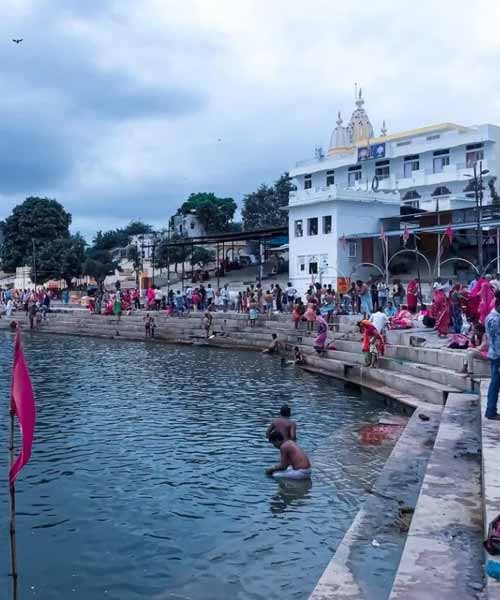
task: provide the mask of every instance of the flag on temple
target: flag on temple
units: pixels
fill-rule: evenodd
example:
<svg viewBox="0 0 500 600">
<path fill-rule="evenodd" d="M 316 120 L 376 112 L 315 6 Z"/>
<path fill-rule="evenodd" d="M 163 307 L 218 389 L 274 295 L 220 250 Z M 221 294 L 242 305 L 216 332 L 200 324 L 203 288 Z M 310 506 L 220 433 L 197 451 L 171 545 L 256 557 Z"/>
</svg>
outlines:
<svg viewBox="0 0 500 600">
<path fill-rule="evenodd" d="M 386 237 L 383 225 L 381 225 L 381 229 L 380 238 L 382 241 L 385 241 Z"/>
<path fill-rule="evenodd" d="M 451 245 L 452 242 L 453 234 L 452 228 L 450 223 L 446 229 L 445 234 L 448 238 Z"/>
<path fill-rule="evenodd" d="M 11 408 L 12 414 L 18 418 L 21 433 L 22 447 L 20 454 L 14 462 L 10 470 L 9 477 L 10 484 L 13 484 L 20 471 L 29 460 L 31 455 L 34 434 L 36 415 L 35 400 L 30 377 L 21 344 L 19 329 L 16 334 L 12 377 L 11 394 Z"/>
<path fill-rule="evenodd" d="M 405 247 L 410 237 L 410 235 L 407 224 L 405 224 L 404 229 L 402 236 L 402 237 L 404 245 Z"/>
<path fill-rule="evenodd" d="M 348 244 L 347 241 L 345 234 L 346 233 L 344 233 L 341 238 L 341 243 L 344 250 L 345 251 L 347 247 Z"/>
</svg>

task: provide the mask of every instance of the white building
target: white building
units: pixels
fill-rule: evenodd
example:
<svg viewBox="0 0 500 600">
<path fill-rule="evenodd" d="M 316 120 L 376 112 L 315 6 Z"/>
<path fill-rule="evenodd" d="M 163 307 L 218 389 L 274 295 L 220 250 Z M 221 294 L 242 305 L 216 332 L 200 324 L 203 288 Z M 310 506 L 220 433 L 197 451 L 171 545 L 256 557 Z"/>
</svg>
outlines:
<svg viewBox="0 0 500 600">
<path fill-rule="evenodd" d="M 178 236 L 195 237 L 202 237 L 206 235 L 205 229 L 198 219 L 194 211 L 187 214 L 180 213 L 173 216 L 172 221 L 173 230 Z"/>
<path fill-rule="evenodd" d="M 474 191 L 470 179 L 476 163 L 482 160 L 482 169 L 488 171 L 484 177 L 484 205 L 492 202 L 487 182 L 497 175 L 497 156 L 500 145 L 500 128 L 494 125 L 464 126 L 446 123 L 389 135 L 384 121 L 380 136 L 375 137 L 373 127 L 365 109 L 361 89 L 356 96 L 356 107 L 346 127 L 339 113 L 336 127 L 331 134 L 329 150 L 326 154 L 318 148 L 314 159 L 297 163 L 290 171 L 297 191 L 290 193 L 289 212 L 290 259 L 290 278 L 300 290 L 314 280 L 336 284 L 338 278 L 349 278 L 358 263 L 380 263 L 381 243 L 375 238 L 341 244 L 340 240 L 345 236 L 360 233 L 380 232 L 380 219 L 399 215 L 400 203 L 416 208 L 430 211 L 445 210 L 474 206 Z"/>
<path fill-rule="evenodd" d="M 297 163 L 291 174 L 296 179 L 297 196 L 309 196 L 314 193 L 327 191 L 334 184 L 343 189 L 360 189 L 399 190 L 403 204 L 429 211 L 454 209 L 474 205 L 474 194 L 468 176 L 473 174 L 474 164 L 481 159 L 483 170 L 489 170 L 484 179 L 485 187 L 484 204 L 491 203 L 487 180 L 497 176 L 497 164 L 500 145 L 500 127 L 490 124 L 467 126 L 444 123 L 389 135 L 384 120 L 380 136 L 375 136 L 373 127 L 363 107 L 364 101 L 360 90 L 350 122 L 345 127 L 339 112 L 336 126 L 331 135 L 329 151 L 325 154 L 319 149 L 315 159 Z"/>
</svg>

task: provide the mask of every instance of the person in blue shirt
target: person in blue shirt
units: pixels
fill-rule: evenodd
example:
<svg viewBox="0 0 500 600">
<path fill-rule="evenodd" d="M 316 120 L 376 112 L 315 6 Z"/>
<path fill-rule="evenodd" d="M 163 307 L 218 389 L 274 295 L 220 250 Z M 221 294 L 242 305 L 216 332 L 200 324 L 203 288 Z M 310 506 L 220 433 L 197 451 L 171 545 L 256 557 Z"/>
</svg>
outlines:
<svg viewBox="0 0 500 600">
<path fill-rule="evenodd" d="M 386 306 L 384 310 L 385 315 L 389 318 L 391 318 L 395 316 L 396 314 L 396 310 L 391 301 L 388 301 Z"/>
<path fill-rule="evenodd" d="M 491 378 L 488 393 L 487 406 L 485 415 L 487 419 L 500 420 L 500 416 L 497 411 L 498 398 L 500 389 L 500 298 L 497 297 L 494 309 L 490 312 L 485 321 L 485 329 L 489 343 L 488 358 L 490 362 L 491 370 Z"/>
</svg>

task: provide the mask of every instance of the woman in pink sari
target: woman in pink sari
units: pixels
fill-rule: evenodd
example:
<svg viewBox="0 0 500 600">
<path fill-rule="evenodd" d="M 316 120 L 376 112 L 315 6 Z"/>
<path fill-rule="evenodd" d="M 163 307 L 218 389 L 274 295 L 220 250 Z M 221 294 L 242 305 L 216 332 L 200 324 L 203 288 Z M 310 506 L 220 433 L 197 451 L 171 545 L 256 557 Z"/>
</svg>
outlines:
<svg viewBox="0 0 500 600">
<path fill-rule="evenodd" d="M 438 287 L 435 290 L 433 298 L 433 302 L 431 308 L 431 312 L 436 321 L 436 328 L 438 331 L 439 337 L 447 337 L 449 331 L 450 321 L 450 307 L 448 298 L 444 290 Z"/>
<path fill-rule="evenodd" d="M 320 314 L 316 314 L 316 323 L 318 327 L 318 334 L 314 341 L 314 347 L 317 352 L 320 353 L 324 350 L 328 332 L 328 325 L 325 319 Z"/>
<path fill-rule="evenodd" d="M 479 323 L 484 324 L 484 323 L 494 304 L 494 291 L 491 285 L 489 280 L 485 280 L 481 287 L 480 293 L 479 294 L 480 298 L 479 311 Z"/>
<path fill-rule="evenodd" d="M 408 283 L 407 290 L 407 301 L 408 309 L 411 313 L 416 314 L 419 283 L 419 279 L 415 278 Z"/>
</svg>

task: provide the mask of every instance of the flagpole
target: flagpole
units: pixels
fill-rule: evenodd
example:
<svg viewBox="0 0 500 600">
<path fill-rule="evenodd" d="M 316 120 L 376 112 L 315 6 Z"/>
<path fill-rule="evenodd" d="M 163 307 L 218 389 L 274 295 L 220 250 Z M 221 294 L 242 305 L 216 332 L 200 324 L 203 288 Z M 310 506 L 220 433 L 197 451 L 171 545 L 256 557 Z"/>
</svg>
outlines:
<svg viewBox="0 0 500 600">
<path fill-rule="evenodd" d="M 15 500 L 15 483 L 10 481 L 9 482 L 10 504 L 10 539 L 11 561 L 12 591 L 12 599 L 17 600 L 18 596 L 18 580 L 17 565 L 16 542 L 15 513 L 16 515 Z M 10 424 L 9 447 L 10 469 L 14 462 L 14 424 L 15 414 L 11 407 L 10 414 Z"/>
</svg>

